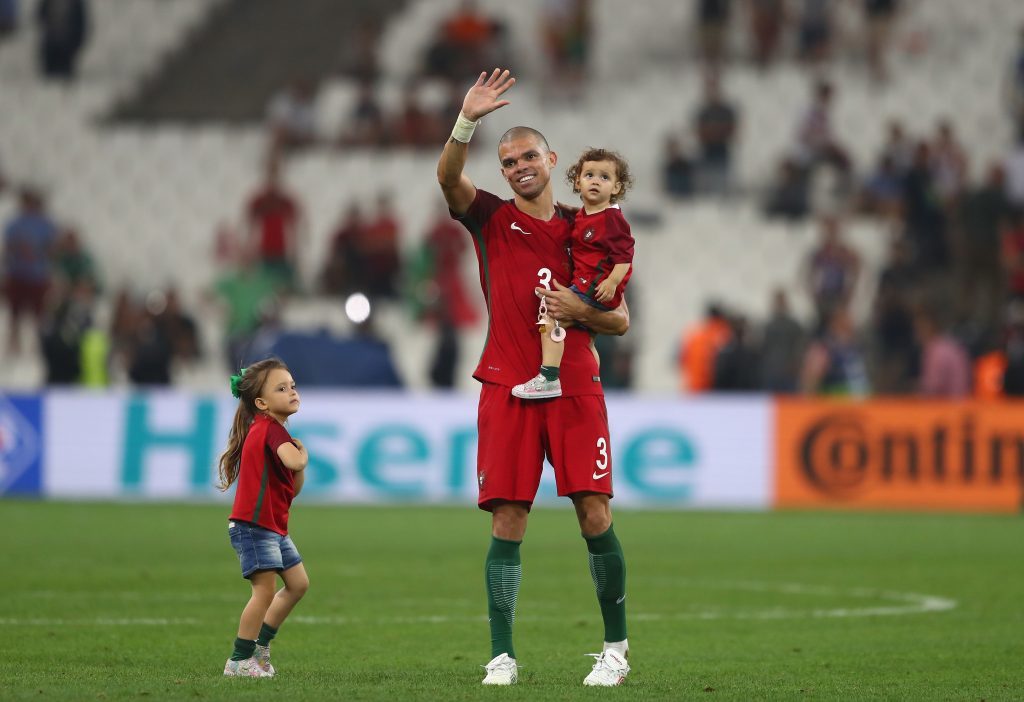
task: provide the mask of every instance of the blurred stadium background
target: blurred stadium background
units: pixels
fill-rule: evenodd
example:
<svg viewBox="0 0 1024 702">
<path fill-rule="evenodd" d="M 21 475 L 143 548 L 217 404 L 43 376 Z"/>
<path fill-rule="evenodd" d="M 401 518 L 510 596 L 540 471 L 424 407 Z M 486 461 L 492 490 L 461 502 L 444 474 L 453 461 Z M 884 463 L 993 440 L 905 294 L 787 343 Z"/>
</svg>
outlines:
<svg viewBox="0 0 1024 702">
<path fill-rule="evenodd" d="M 794 1 L 646 0 L 628 11 L 605 0 L 362 2 L 239 0 L 7 0 L 0 4 L 0 160 L 5 304 L 1 316 L 8 486 L 32 460 L 58 473 L 60 423 L 80 412 L 125 419 L 95 461 L 128 464 L 178 440 L 194 487 L 221 439 L 228 371 L 268 352 L 286 358 L 302 388 L 317 389 L 307 412 L 343 434 L 332 398 L 365 398 L 359 422 L 404 416 L 463 458 L 462 426 L 472 426 L 473 368 L 487 328 L 472 250 L 462 231 L 447 218 L 434 174 L 436 159 L 469 83 L 481 67 L 509 66 L 519 78 L 508 107 L 486 120 L 472 147 L 468 172 L 479 186 L 504 194 L 494 159 L 494 140 L 508 126 L 525 123 L 542 128 L 564 164 L 589 144 L 619 149 L 631 162 L 638 184 L 625 205 L 637 242 L 630 334 L 599 341 L 613 416 L 621 414 L 617 453 L 640 474 L 662 461 L 689 461 L 718 476 L 755 469 L 757 492 L 708 504 L 769 504 L 779 496 L 781 464 L 811 465 L 790 451 L 820 452 L 830 470 L 851 475 L 957 471 L 997 475 L 1003 508 L 1018 504 L 1024 441 L 1014 430 L 1014 406 L 989 404 L 1024 389 L 1024 14 L 1013 0 Z M 830 405 L 811 401 L 823 395 L 854 397 L 859 426 L 852 438 L 840 427 L 830 450 L 806 442 Z M 705 434 L 725 453 L 664 439 L 655 419 L 681 413 L 674 429 Z M 38 456 L 25 448 L 35 413 L 45 418 Z M 758 439 L 730 446 L 728 428 Z M 193 415 L 205 438 L 181 429 Z M 558 182 L 558 199 L 573 202 L 569 187 Z M 378 391 L 414 392 L 406 401 Z"/>
<path fill-rule="evenodd" d="M 0 266 L 0 491 L 14 569 L 1 622 L 11 633 L 0 697 L 245 696 L 237 687 L 211 684 L 245 594 L 223 536 L 224 498 L 212 486 L 233 409 L 227 376 L 248 360 L 274 352 L 290 364 L 304 397 L 290 428 L 312 453 L 305 492 L 292 520 L 315 586 L 279 651 L 292 693 L 312 698 L 465 699 L 476 682 L 483 628 L 476 557 L 486 518 L 471 508 L 475 497 L 476 383 L 471 377 L 487 328 L 469 236 L 447 218 L 435 176 L 436 160 L 470 83 L 480 70 L 508 65 L 518 78 L 508 107 L 485 119 L 473 140 L 467 172 L 478 186 L 504 195 L 493 146 L 506 127 L 526 123 L 543 131 L 565 167 L 589 144 L 620 150 L 634 169 L 637 186 L 623 206 L 637 242 L 629 334 L 600 341 L 614 452 L 616 507 L 644 508 L 615 522 L 630 552 L 631 640 L 646 641 L 625 694 L 647 699 L 821 697 L 835 699 L 1020 699 L 1020 537 L 1024 451 L 1024 256 L 1024 7 L 1019 0 L 477 0 L 0 0 Z M 532 661 L 520 697 L 578 699 L 579 653 L 597 637 L 582 552 L 549 476 L 533 518 L 521 633 Z M 338 659 L 339 628 L 357 656 Z M 166 559 L 189 543 L 190 565 Z M 561 571 L 575 542 L 580 568 Z M 574 201 L 558 170 L 557 198 Z M 395 564 L 413 564 L 417 577 L 401 577 Z M 442 658 L 422 655 L 443 637 Z M 409 539 L 409 523 L 434 538 Z"/>
</svg>

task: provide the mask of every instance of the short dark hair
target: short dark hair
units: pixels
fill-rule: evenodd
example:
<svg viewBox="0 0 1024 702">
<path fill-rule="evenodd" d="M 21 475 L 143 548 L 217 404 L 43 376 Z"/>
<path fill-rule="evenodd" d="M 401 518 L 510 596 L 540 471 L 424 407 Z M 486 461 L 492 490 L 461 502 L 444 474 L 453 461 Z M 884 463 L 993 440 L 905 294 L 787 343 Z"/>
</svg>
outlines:
<svg viewBox="0 0 1024 702">
<path fill-rule="evenodd" d="M 584 163 L 606 161 L 614 163 L 618 180 L 621 184 L 621 188 L 618 194 L 611 194 L 610 203 L 614 204 L 624 199 L 627 192 L 633 185 L 633 178 L 627 161 L 617 152 L 601 148 L 590 147 L 584 151 L 577 161 L 567 170 L 566 179 L 573 189 L 574 193 L 579 194 L 581 191 L 576 184 Z"/>
<path fill-rule="evenodd" d="M 507 130 L 501 137 L 498 142 L 499 146 L 517 139 L 531 137 L 537 140 L 545 152 L 550 152 L 550 147 L 545 137 L 537 130 L 533 128 L 525 126 L 516 126 Z"/>
</svg>

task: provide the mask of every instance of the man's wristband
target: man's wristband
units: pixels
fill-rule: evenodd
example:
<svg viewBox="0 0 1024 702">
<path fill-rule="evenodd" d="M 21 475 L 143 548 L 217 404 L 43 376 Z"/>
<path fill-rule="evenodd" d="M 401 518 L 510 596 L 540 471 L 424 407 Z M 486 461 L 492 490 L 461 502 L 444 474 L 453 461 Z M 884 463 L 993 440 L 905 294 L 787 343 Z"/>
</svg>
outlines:
<svg viewBox="0 0 1024 702">
<path fill-rule="evenodd" d="M 469 120 L 460 112 L 451 134 L 451 138 L 461 143 L 468 144 L 480 120 L 474 121 Z"/>
</svg>

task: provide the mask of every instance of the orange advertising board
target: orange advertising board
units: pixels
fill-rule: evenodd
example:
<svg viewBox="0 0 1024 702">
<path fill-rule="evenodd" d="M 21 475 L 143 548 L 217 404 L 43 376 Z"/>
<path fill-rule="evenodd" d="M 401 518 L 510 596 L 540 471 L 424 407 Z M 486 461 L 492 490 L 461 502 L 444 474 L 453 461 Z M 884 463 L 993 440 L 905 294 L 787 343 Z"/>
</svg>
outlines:
<svg viewBox="0 0 1024 702">
<path fill-rule="evenodd" d="M 1014 512 L 1021 510 L 1024 487 L 1024 403 L 946 402 L 899 400 L 864 401 L 781 399 L 776 402 L 776 442 L 774 499 L 776 507 L 815 507 L 919 509 Z"/>
</svg>

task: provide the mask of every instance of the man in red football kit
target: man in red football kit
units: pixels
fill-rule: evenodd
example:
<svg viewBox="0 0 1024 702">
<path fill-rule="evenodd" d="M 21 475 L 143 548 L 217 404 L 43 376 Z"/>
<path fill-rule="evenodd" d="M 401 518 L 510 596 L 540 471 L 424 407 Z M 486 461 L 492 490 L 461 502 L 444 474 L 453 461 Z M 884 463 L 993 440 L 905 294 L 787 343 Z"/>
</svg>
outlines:
<svg viewBox="0 0 1024 702">
<path fill-rule="evenodd" d="M 459 118 L 438 164 L 438 181 L 452 213 L 472 233 L 480 267 L 480 277 L 489 316 L 488 338 L 474 377 L 482 383 L 478 414 L 478 474 L 480 507 L 492 513 L 492 539 L 485 565 L 493 659 L 487 664 L 484 684 L 509 685 L 517 682 L 517 664 L 512 643 L 512 628 L 521 575 L 519 548 L 525 533 L 529 511 L 538 489 L 545 455 L 554 467 L 558 494 L 572 498 L 588 550 L 591 570 L 605 626 L 605 647 L 583 684 L 605 686 L 621 684 L 628 672 L 625 615 L 625 570 L 622 549 L 613 531 L 610 507 L 612 466 L 606 410 L 595 356 L 590 349 L 588 332 L 576 327 L 567 330 L 561 375 L 563 395 L 547 401 L 525 401 L 511 396 L 510 388 L 533 373 L 541 361 L 536 326 L 538 295 L 544 296 L 549 314 L 566 324 L 581 325 L 596 333 L 624 334 L 630 325 L 626 303 L 609 312 L 587 305 L 565 286 L 571 279 L 569 251 L 573 213 L 555 205 L 550 178 L 558 159 L 540 133 L 528 127 L 513 127 L 500 138 L 498 149 L 501 172 L 515 195 L 510 201 L 476 188 L 463 172 L 470 139 L 479 119 L 509 103 L 500 98 L 515 82 L 507 70 L 482 74 L 466 95 Z"/>
</svg>

